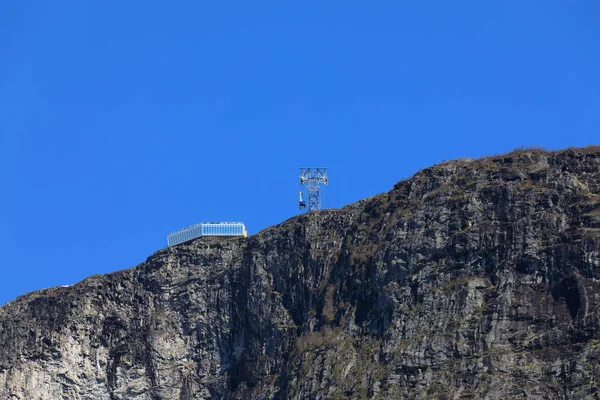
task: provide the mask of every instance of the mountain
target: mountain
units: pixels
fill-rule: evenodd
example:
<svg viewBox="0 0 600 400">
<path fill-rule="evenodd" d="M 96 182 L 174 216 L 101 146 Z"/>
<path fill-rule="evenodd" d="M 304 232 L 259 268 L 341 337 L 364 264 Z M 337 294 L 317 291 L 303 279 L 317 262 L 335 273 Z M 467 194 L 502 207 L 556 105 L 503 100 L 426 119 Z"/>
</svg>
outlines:
<svg viewBox="0 0 600 400">
<path fill-rule="evenodd" d="M 158 251 L 135 268 L 88 279 L 70 287 L 56 287 L 24 295 L 0 308 L 0 399 L 151 399 L 435 399 L 517 398 L 562 399 L 597 398 L 600 366 L 600 146 L 554 152 L 530 149 L 479 159 L 460 159 L 434 165 L 395 185 L 391 191 L 336 210 L 325 210 L 297 216 L 248 238 L 203 238 Z"/>
</svg>

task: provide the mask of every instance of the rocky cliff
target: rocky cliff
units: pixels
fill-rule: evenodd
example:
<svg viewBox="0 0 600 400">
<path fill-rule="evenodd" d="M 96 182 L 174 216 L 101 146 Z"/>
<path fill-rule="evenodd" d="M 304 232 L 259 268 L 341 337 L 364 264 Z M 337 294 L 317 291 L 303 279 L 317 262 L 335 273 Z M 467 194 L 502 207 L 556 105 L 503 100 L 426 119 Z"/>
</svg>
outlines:
<svg viewBox="0 0 600 400">
<path fill-rule="evenodd" d="M 600 146 L 556 152 L 525 150 L 477 160 L 463 159 L 438 164 L 396 184 L 391 191 L 336 210 L 326 210 L 298 216 L 249 238 L 203 238 L 157 252 L 133 269 L 86 279 L 75 286 L 48 289 L 22 296 L 0 308 L 0 399 L 236 399 L 539 398 L 574 399 L 599 397 L 600 363 Z"/>
</svg>

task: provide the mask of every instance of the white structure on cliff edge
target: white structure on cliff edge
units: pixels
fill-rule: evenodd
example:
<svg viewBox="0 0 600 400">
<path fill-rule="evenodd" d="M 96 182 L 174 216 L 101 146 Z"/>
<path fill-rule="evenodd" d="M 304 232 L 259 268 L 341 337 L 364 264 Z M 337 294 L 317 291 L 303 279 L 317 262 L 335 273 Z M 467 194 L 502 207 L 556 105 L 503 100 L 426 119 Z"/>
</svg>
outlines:
<svg viewBox="0 0 600 400">
<path fill-rule="evenodd" d="M 212 222 L 208 223 L 201 223 L 187 227 L 172 233 L 168 234 L 168 247 L 175 245 L 200 237 L 207 236 L 247 236 L 247 232 L 244 224 L 240 222 Z"/>
</svg>

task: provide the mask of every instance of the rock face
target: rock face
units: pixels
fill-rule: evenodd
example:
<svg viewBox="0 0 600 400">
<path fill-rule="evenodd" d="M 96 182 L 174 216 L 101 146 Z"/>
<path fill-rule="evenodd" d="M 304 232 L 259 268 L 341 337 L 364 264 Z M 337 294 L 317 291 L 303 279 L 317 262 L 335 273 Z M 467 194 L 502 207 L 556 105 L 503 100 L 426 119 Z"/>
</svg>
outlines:
<svg viewBox="0 0 600 400">
<path fill-rule="evenodd" d="M 258 399 L 515 398 L 564 399 L 598 398 L 600 371 L 600 146 L 556 152 L 525 150 L 478 160 L 457 160 L 435 165 L 398 184 L 390 191 L 343 208 L 303 214 L 248 238 L 203 238 L 157 252 L 133 269 L 87 279 L 69 288 L 53 288 L 22 296 L 0 308 L 0 399 L 178 399 Z"/>
</svg>

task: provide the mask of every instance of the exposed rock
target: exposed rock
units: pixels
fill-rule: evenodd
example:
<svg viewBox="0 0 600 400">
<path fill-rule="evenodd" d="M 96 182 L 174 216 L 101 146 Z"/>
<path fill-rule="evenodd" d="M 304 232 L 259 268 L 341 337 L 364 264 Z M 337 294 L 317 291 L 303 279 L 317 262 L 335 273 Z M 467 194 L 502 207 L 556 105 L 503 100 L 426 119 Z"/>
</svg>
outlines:
<svg viewBox="0 0 600 400">
<path fill-rule="evenodd" d="M 552 152 L 525 150 L 478 160 L 463 159 L 439 164 L 395 185 L 392 191 L 343 208 L 303 214 L 248 238 L 204 238 L 159 251 L 133 269 L 87 279 L 70 287 L 52 288 L 22 296 L 0 308 L 0 399 L 61 399 L 249 399 L 520 398 L 597 398 L 600 375 L 600 147 Z"/>
</svg>

